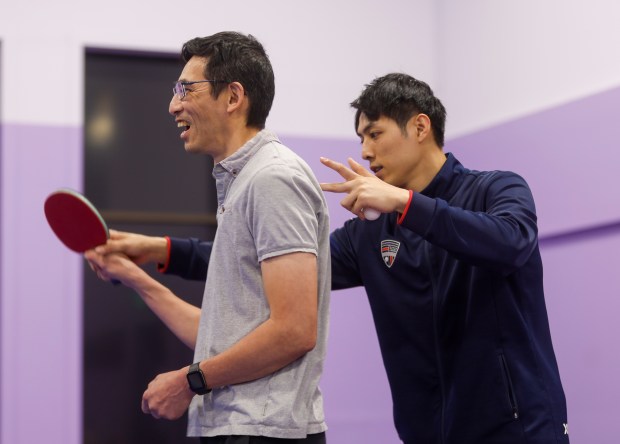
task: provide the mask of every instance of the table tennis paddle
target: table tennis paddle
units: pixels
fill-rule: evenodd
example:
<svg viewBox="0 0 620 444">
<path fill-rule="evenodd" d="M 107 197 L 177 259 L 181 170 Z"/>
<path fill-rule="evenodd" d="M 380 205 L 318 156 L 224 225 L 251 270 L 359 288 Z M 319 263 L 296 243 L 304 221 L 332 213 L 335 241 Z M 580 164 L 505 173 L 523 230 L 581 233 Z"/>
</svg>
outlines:
<svg viewBox="0 0 620 444">
<path fill-rule="evenodd" d="M 106 243 L 109 238 L 109 230 L 103 218 L 93 204 L 81 194 L 68 188 L 62 188 L 52 193 L 45 199 L 44 209 L 46 218 L 52 230 L 58 238 L 65 246 L 73 251 L 81 253 Z M 119 281 L 112 280 L 115 285 Z"/>
</svg>

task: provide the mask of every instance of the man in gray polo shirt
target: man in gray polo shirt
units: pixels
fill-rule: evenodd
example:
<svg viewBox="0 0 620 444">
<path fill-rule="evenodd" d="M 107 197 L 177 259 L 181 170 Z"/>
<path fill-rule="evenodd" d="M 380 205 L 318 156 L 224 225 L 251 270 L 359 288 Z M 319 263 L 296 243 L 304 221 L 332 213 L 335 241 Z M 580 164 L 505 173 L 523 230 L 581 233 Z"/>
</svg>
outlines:
<svg viewBox="0 0 620 444">
<path fill-rule="evenodd" d="M 329 226 L 327 208 L 322 191 L 309 167 L 264 127 L 274 97 L 274 80 L 270 63 L 260 43 L 250 36 L 226 32 L 188 41 L 181 50 L 186 64 L 175 87 L 169 110 L 182 130 L 181 135 L 186 151 L 213 156 L 218 199 L 217 230 L 209 263 L 202 309 L 187 304 L 145 273 L 136 263 L 141 261 L 122 245 L 123 233 L 114 233 L 108 245 L 86 253 L 87 260 L 102 279 L 117 279 L 135 290 L 160 319 L 186 344 L 195 350 L 195 364 L 159 375 L 150 383 L 143 396 L 142 410 L 158 418 L 177 419 L 189 408 L 188 436 L 201 437 L 201 443 L 261 443 L 282 442 L 325 443 L 325 427 L 322 398 L 318 385 L 326 350 L 330 284 Z"/>
</svg>

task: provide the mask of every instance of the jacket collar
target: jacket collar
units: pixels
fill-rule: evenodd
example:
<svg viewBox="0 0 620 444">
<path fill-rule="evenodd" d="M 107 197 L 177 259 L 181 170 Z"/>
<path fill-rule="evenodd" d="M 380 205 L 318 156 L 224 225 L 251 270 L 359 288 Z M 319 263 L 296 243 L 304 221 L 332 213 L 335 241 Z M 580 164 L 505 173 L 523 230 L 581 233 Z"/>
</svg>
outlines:
<svg viewBox="0 0 620 444">
<path fill-rule="evenodd" d="M 434 198 L 438 197 L 449 200 L 460 187 L 463 179 L 468 170 L 464 168 L 462 164 L 456 159 L 452 153 L 446 153 L 446 161 L 437 174 L 433 179 L 421 193 L 426 196 Z"/>
</svg>

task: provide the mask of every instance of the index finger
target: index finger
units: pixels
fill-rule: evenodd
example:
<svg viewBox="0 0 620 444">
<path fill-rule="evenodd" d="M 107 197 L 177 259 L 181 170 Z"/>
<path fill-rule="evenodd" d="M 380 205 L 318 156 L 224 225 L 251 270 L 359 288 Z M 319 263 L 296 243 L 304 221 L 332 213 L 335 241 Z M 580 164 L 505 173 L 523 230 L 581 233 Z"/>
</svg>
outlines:
<svg viewBox="0 0 620 444">
<path fill-rule="evenodd" d="M 342 193 L 347 193 L 351 191 L 351 187 L 345 182 L 343 183 L 320 183 L 320 186 L 323 191 Z"/>
<path fill-rule="evenodd" d="M 352 170 L 348 168 L 343 164 L 329 159 L 324 157 L 320 157 L 320 160 L 324 165 L 340 174 L 346 181 L 354 179 L 359 176 Z"/>
</svg>

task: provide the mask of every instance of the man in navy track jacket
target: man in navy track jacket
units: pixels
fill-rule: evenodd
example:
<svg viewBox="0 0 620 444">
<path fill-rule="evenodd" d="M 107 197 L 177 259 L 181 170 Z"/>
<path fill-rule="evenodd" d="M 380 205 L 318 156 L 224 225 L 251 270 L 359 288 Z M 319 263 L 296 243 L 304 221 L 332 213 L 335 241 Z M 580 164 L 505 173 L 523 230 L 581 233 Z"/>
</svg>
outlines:
<svg viewBox="0 0 620 444">
<path fill-rule="evenodd" d="M 339 173 L 346 182 L 322 184 L 322 190 L 347 194 L 340 204 L 358 216 L 331 234 L 332 289 L 364 286 L 368 296 L 393 397 L 395 422 L 400 438 L 406 443 L 479 443 L 568 443 L 566 404 L 551 340 L 544 298 L 542 264 L 538 246 L 535 206 L 530 190 L 523 179 L 512 172 L 483 172 L 468 170 L 453 156 L 442 151 L 446 110 L 427 84 L 404 74 L 390 74 L 374 80 L 352 104 L 356 111 L 355 126 L 362 143 L 362 155 L 375 175 L 350 158 L 348 167 L 324 158 L 322 162 Z M 385 213 L 377 220 L 366 220 L 368 208 Z"/>
</svg>

